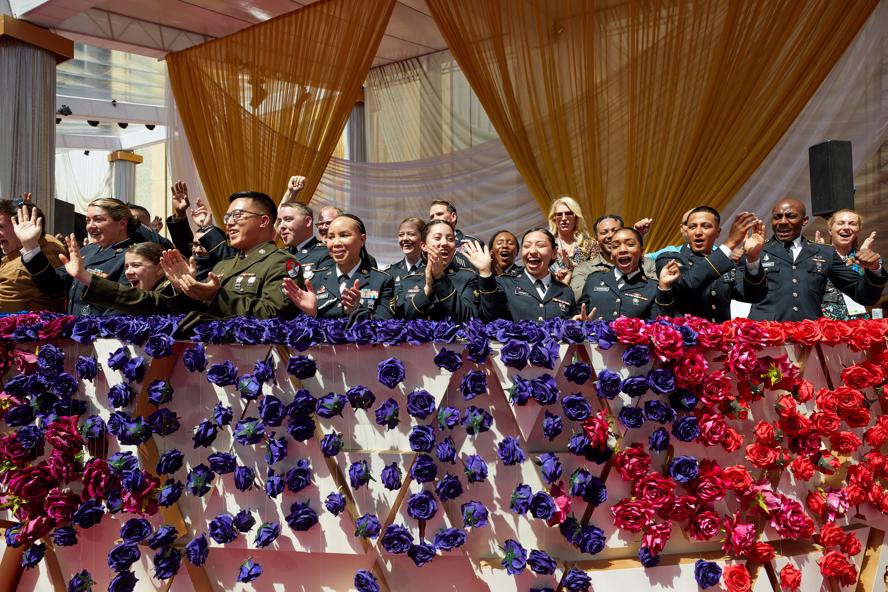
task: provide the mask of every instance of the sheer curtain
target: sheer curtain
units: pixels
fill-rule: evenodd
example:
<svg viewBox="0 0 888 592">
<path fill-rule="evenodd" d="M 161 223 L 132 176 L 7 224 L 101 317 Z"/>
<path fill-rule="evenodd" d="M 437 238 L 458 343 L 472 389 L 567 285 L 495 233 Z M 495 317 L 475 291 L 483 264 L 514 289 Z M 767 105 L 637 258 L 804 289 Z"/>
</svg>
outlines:
<svg viewBox="0 0 888 592">
<path fill-rule="evenodd" d="M 55 185 L 57 198 L 63 201 L 74 204 L 76 213 L 85 213 L 88 204 L 96 198 L 112 196 L 112 169 L 108 159 L 110 151 L 90 150 L 88 156 L 81 150 L 61 150 L 55 154 Z"/>
<path fill-rule="evenodd" d="M 724 206 L 755 170 L 786 131 L 859 30 L 877 2 L 873 0 L 849 3 L 824 0 L 765 0 L 701 2 L 632 0 L 611 5 L 581 0 L 427 0 L 435 21 L 536 199 L 544 209 L 557 194 L 567 193 L 577 197 L 589 217 L 607 210 L 621 211 L 628 220 L 648 216 L 664 220 L 703 199 L 717 207 Z M 648 241 L 654 248 L 677 239 L 677 229 L 663 225 L 654 227 Z"/>
<path fill-rule="evenodd" d="M 348 0 L 324 0 L 231 35 L 167 56 L 171 86 L 187 138 L 210 204 L 217 220 L 227 207 L 227 196 L 236 190 L 255 189 L 277 197 L 291 175 L 299 173 L 308 177 L 303 195 L 310 198 L 337 143 L 369 69 L 394 5 L 394 0 L 355 2 Z"/>
</svg>

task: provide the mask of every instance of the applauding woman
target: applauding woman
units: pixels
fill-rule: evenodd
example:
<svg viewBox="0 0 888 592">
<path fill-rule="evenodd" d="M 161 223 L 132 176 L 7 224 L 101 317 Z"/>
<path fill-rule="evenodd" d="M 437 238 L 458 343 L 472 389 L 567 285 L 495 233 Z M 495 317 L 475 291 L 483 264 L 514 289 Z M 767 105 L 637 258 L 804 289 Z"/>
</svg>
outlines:
<svg viewBox="0 0 888 592">
<path fill-rule="evenodd" d="M 453 263 L 456 250 L 456 241 L 454 229 L 448 221 L 439 219 L 429 222 L 423 232 L 422 249 L 427 258 L 424 276 L 413 275 L 403 278 L 399 286 L 396 303 L 396 314 L 401 318 L 439 320 L 450 318 L 458 323 L 474 318 L 487 322 L 497 317 L 497 296 L 499 289 L 492 271 L 492 261 L 488 247 L 474 242 L 465 242 L 463 255 L 475 269 L 462 268 Z"/>
<path fill-rule="evenodd" d="M 674 316 L 674 298 L 670 289 L 680 276 L 680 267 L 676 261 L 671 261 L 662 268 L 658 278 L 650 278 L 638 267 L 644 250 L 641 233 L 632 228 L 622 228 L 613 234 L 611 241 L 611 255 L 615 265 L 613 269 L 592 273 L 587 278 L 578 305 L 590 311 L 590 317 L 612 320 L 620 316 L 633 318 L 652 319 L 662 316 Z"/>
<path fill-rule="evenodd" d="M 548 216 L 550 232 L 556 237 L 556 258 L 552 265 L 552 271 L 560 277 L 565 277 L 564 273 L 558 272 L 572 272 L 576 266 L 598 255 L 599 251 L 598 243 L 593 239 L 588 230 L 585 218 L 578 202 L 569 196 L 561 196 L 552 203 Z"/>
<path fill-rule="evenodd" d="M 535 228 L 525 232 L 521 242 L 521 255 L 524 265 L 523 269 L 514 274 L 504 275 L 497 278 L 506 301 L 506 317 L 514 321 L 529 320 L 541 321 L 556 318 L 571 318 L 576 312 L 574 295 L 570 287 L 558 281 L 549 268 L 556 256 L 556 239 L 547 229 Z"/>
<path fill-rule="evenodd" d="M 859 241 L 863 221 L 861 216 L 853 210 L 843 209 L 832 214 L 827 222 L 831 243 L 842 260 L 858 274 L 863 275 L 865 270 L 857 264 L 857 251 L 869 250 L 876 237 L 876 232 L 871 232 L 861 245 Z M 823 317 L 839 320 L 848 320 L 869 317 L 865 307 L 847 297 L 834 286 L 831 281 L 827 280 L 822 305 Z M 816 236 L 816 242 L 821 243 L 825 242 L 817 231 Z"/>
<path fill-rule="evenodd" d="M 327 231 L 327 246 L 334 263 L 332 267 L 314 270 L 311 280 L 306 282 L 306 290 L 300 289 L 296 282 L 289 278 L 284 280 L 283 288 L 290 300 L 302 310 L 320 318 L 334 319 L 347 317 L 353 320 L 374 319 L 391 319 L 395 290 L 394 281 L 391 276 L 370 266 L 369 257 L 365 249 L 366 235 L 364 224 L 358 217 L 344 213 L 332 220 Z"/>
</svg>

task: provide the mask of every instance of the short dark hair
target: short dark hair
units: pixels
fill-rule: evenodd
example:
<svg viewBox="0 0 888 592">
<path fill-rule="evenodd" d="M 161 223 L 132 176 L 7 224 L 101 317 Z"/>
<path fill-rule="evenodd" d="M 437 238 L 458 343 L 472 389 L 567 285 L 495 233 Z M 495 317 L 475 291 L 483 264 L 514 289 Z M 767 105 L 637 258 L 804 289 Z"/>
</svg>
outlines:
<svg viewBox="0 0 888 592">
<path fill-rule="evenodd" d="M 706 205 L 696 207 L 690 211 L 687 218 L 681 222 L 686 225 L 688 220 L 689 220 L 690 216 L 696 213 L 707 213 L 713 215 L 717 226 L 720 226 L 721 219 L 720 214 L 716 209 Z"/>
<path fill-rule="evenodd" d="M 496 232 L 491 236 L 488 242 L 488 247 L 491 251 L 493 248 L 494 242 L 499 235 L 505 233 L 511 235 L 515 242 L 517 247 L 518 241 L 517 235 L 508 230 L 504 229 Z"/>
<path fill-rule="evenodd" d="M 144 213 L 145 214 L 150 217 L 150 213 L 148 209 L 142 206 L 136 204 L 130 203 L 126 203 L 127 207 L 132 211 L 133 210 L 137 210 Z"/>
<path fill-rule="evenodd" d="M 625 227 L 625 223 L 623 219 L 620 215 L 614 214 L 605 214 L 598 217 L 595 221 L 593 225 L 593 232 L 597 237 L 598 228 L 599 224 L 605 220 L 612 219 L 618 221 L 621 227 Z"/>
<path fill-rule="evenodd" d="M 643 237 L 641 233 L 632 227 L 624 226 L 616 231 L 628 231 L 634 234 L 637 239 L 639 243 L 639 245 L 643 250 L 644 244 Z"/>
<path fill-rule="evenodd" d="M 411 224 L 415 226 L 421 236 L 426 225 L 425 221 L 417 217 L 408 217 L 401 221 L 399 225 L 399 230 L 401 226 L 407 224 Z"/>
<path fill-rule="evenodd" d="M 255 191 L 241 191 L 229 195 L 229 203 L 242 198 L 250 199 L 262 209 L 270 218 L 273 225 L 277 218 L 277 207 L 271 197 L 264 193 Z"/>
<path fill-rule="evenodd" d="M 438 225 L 443 224 L 447 225 L 451 230 L 451 231 L 455 232 L 453 225 L 448 221 L 440 219 L 436 219 L 428 222 L 420 235 L 424 243 L 428 235 L 433 227 Z"/>
<path fill-rule="evenodd" d="M 555 237 L 547 228 L 541 227 L 535 227 L 526 231 L 522 236 L 522 243 L 530 233 L 538 232 L 544 234 L 548 239 L 553 249 L 553 250 L 557 249 L 557 242 Z"/>
<path fill-rule="evenodd" d="M 159 264 L 162 253 L 165 250 L 163 246 L 157 243 L 148 241 L 144 242 L 138 243 L 132 245 L 127 249 L 127 253 L 131 253 L 145 258 L 151 261 L 155 264 Z"/>
<path fill-rule="evenodd" d="M 312 208 L 307 205 L 297 201 L 283 201 L 278 207 L 278 211 L 284 207 L 295 209 L 302 215 L 307 217 L 313 220 L 314 214 Z"/>
<path fill-rule="evenodd" d="M 12 218 L 18 216 L 19 212 L 19 208 L 24 207 L 29 216 L 32 210 L 37 210 L 37 218 L 43 218 L 45 224 L 46 221 L 45 216 L 41 209 L 32 202 L 20 198 L 16 198 L 11 200 L 7 199 L 0 200 L 0 215 L 7 215 Z M 45 236 L 46 232 L 46 228 L 45 227 L 41 236 Z"/>
<path fill-rule="evenodd" d="M 429 206 L 441 205 L 445 206 L 448 212 L 448 213 L 455 214 L 457 213 L 456 209 L 449 201 L 443 200 L 433 200 Z"/>
</svg>

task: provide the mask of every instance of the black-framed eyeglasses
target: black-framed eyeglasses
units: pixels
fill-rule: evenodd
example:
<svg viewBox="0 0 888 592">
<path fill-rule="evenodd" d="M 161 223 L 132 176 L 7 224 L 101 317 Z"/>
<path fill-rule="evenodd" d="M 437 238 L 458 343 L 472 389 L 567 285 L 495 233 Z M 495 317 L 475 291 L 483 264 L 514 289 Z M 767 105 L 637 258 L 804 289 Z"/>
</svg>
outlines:
<svg viewBox="0 0 888 592">
<path fill-rule="evenodd" d="M 228 225 L 227 224 L 231 221 L 239 222 L 245 215 L 261 216 L 266 214 L 264 214 L 241 209 L 237 209 L 232 211 L 225 214 L 222 219 L 224 224 Z"/>
</svg>

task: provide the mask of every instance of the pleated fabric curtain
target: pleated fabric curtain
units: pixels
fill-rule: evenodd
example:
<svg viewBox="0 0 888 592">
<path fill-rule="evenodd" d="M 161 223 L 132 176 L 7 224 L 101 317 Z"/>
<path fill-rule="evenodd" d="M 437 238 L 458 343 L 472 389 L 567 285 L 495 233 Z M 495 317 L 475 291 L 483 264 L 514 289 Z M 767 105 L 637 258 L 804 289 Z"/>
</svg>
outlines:
<svg viewBox="0 0 888 592">
<path fill-rule="evenodd" d="M 324 0 L 231 35 L 167 56 L 170 82 L 200 177 L 217 221 L 227 208 L 227 196 L 238 190 L 259 190 L 279 200 L 291 175 L 300 174 L 308 178 L 300 199 L 309 200 L 339 139 L 371 65 L 394 6 L 394 0 L 355 1 L 351 0 Z"/>
<path fill-rule="evenodd" d="M 793 122 L 876 6 L 877 0 L 838 2 L 831 0 L 630 0 L 620 3 L 568 0 L 426 0 L 436 23 L 534 196 L 545 211 L 560 194 L 577 198 L 588 220 L 606 212 L 621 213 L 628 223 L 646 216 L 656 220 L 646 245 L 653 249 L 679 239 L 676 220 L 685 209 L 701 204 L 722 207 L 742 186 Z"/>
</svg>

